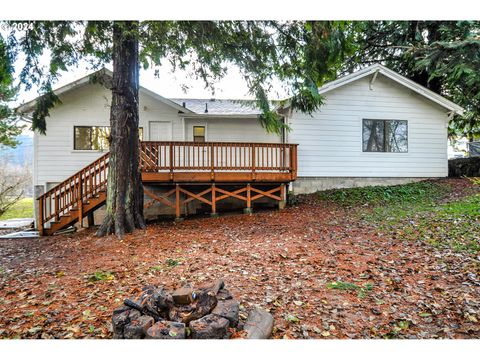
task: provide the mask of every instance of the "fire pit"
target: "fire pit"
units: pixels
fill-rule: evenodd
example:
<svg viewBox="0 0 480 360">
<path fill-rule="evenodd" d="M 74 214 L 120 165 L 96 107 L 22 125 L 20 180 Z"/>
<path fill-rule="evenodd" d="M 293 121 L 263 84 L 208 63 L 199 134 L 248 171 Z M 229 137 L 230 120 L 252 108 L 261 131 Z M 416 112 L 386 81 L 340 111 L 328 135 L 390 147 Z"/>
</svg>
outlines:
<svg viewBox="0 0 480 360">
<path fill-rule="evenodd" d="M 143 288 L 139 296 L 124 301 L 124 305 L 114 310 L 112 319 L 114 338 L 121 339 L 218 339 L 229 339 L 233 333 L 242 334 L 238 337 L 261 339 L 269 338 L 273 328 L 273 318 L 267 311 L 255 307 L 249 314 L 245 322 L 239 321 L 239 302 L 233 298 L 229 291 L 225 288 L 223 280 L 218 280 L 211 284 L 197 288 L 186 286 L 172 291 L 168 291 L 161 287 L 149 286 Z"/>
</svg>

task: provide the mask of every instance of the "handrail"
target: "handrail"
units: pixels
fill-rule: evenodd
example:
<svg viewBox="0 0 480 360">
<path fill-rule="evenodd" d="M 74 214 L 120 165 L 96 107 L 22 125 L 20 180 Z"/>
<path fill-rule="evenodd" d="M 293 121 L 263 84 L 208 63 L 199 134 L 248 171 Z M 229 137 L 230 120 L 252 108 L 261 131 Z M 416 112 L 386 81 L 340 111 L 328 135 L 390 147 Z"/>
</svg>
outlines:
<svg viewBox="0 0 480 360">
<path fill-rule="evenodd" d="M 81 211 L 83 202 L 95 196 L 106 187 L 107 181 L 109 153 L 106 153 L 96 160 L 62 182 L 38 197 L 39 205 L 39 230 L 43 229 L 44 224 L 52 220 L 58 221 L 59 217 L 69 212 L 73 207 L 78 206 Z"/>
</svg>

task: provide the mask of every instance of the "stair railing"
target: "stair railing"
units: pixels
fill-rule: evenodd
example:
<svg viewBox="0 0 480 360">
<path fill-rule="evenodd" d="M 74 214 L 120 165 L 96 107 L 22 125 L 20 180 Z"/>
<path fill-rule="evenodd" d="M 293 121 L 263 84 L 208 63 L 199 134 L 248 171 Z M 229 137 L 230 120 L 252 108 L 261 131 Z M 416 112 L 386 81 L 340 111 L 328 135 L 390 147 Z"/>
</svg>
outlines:
<svg viewBox="0 0 480 360">
<path fill-rule="evenodd" d="M 38 202 L 38 230 L 42 233 L 45 226 L 49 221 L 59 221 L 61 215 L 65 215 L 76 207 L 79 212 L 79 219 L 83 218 L 83 203 L 89 199 L 97 196 L 99 192 L 106 189 L 108 170 L 109 153 L 106 153 L 96 160 L 65 180 L 43 194 L 37 198 Z"/>
</svg>

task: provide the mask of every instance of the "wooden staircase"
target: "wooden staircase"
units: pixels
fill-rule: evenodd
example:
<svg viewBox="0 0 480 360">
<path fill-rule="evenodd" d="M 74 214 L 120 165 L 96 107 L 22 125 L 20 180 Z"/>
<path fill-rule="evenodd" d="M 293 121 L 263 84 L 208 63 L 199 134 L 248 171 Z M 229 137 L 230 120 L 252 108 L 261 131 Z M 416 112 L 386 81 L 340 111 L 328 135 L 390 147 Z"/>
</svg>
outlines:
<svg viewBox="0 0 480 360">
<path fill-rule="evenodd" d="M 107 153 L 53 188 L 49 190 L 38 198 L 39 214 L 37 227 L 41 235 L 51 235 L 58 231 L 83 220 L 86 216 L 94 211 L 106 202 L 106 193 L 109 153 Z"/>
</svg>

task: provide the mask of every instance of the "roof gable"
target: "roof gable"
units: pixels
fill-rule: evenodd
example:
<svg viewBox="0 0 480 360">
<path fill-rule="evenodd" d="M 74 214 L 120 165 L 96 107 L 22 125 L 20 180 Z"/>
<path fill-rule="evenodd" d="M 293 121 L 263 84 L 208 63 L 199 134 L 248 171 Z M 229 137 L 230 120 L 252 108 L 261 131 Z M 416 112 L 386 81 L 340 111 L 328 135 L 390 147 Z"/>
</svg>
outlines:
<svg viewBox="0 0 480 360">
<path fill-rule="evenodd" d="M 58 96 L 66 93 L 83 86 L 91 83 L 91 78 L 95 76 L 106 76 L 112 78 L 114 73 L 106 68 L 102 68 L 102 69 L 87 75 L 79 79 L 68 84 L 58 88 L 53 91 Z M 194 113 L 190 110 L 181 106 L 175 102 L 141 86 L 139 88 L 139 92 L 146 94 L 155 99 L 181 112 L 188 113 Z M 30 101 L 17 107 L 16 112 L 22 114 L 30 113 L 34 110 L 38 97 Z"/>
<path fill-rule="evenodd" d="M 331 82 L 325 84 L 319 89 L 319 93 L 323 94 L 340 87 L 370 75 L 374 75 L 371 81 L 375 81 L 375 77 L 379 73 L 392 80 L 406 87 L 424 97 L 457 114 L 462 115 L 464 111 L 463 108 L 438 94 L 384 66 L 380 64 L 376 64 L 340 78 Z"/>
</svg>

